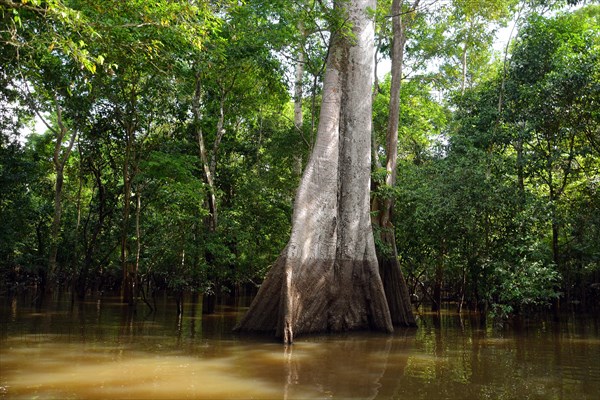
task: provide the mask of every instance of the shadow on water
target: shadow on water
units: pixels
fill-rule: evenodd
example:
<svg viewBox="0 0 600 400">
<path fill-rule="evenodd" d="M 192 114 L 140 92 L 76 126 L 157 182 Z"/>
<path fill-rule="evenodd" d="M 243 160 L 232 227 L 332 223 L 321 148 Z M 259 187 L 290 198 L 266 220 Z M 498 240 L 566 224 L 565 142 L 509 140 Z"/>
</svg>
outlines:
<svg viewBox="0 0 600 400">
<path fill-rule="evenodd" d="M 0 307 L 0 398 L 273 398 L 349 398 L 372 399 L 404 398 L 419 399 L 513 399 L 596 399 L 600 389 L 600 339 L 598 319 L 569 317 L 558 323 L 543 318 L 518 321 L 500 330 L 484 323 L 475 315 L 446 313 L 419 315 L 419 329 L 398 330 L 392 335 L 368 332 L 300 337 L 294 345 L 286 347 L 268 337 L 234 335 L 231 330 L 246 308 L 233 306 L 219 306 L 214 314 L 203 316 L 201 304 L 187 303 L 182 316 L 178 317 L 174 303 L 165 297 L 157 305 L 157 312 L 149 313 L 142 307 L 136 311 L 110 298 L 81 303 L 59 302 L 39 313 L 22 300 L 3 301 Z"/>
</svg>

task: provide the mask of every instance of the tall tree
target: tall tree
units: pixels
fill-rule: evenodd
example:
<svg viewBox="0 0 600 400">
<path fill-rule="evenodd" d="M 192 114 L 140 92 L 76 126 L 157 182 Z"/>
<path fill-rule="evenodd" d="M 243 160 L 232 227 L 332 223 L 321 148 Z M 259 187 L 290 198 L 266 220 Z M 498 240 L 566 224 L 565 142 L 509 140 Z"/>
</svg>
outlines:
<svg viewBox="0 0 600 400">
<path fill-rule="evenodd" d="M 337 3 L 336 7 L 345 23 L 332 30 L 332 39 L 323 86 L 323 96 L 316 144 L 305 171 L 296 196 L 291 237 L 287 245 L 269 272 L 250 308 L 236 328 L 241 331 L 269 331 L 291 344 L 295 335 L 312 332 L 339 331 L 371 328 L 386 331 L 393 329 L 381 279 L 379 275 L 369 212 L 371 105 L 371 97 L 363 95 L 371 92 L 374 28 L 369 13 L 376 7 L 373 0 L 353 0 L 348 2 Z"/>
<path fill-rule="evenodd" d="M 372 208 L 377 214 L 373 221 L 379 231 L 384 251 L 379 251 L 378 256 L 380 271 L 393 323 L 399 325 L 412 326 L 416 324 L 412 310 L 407 285 L 399 264 L 398 259 L 394 229 L 392 222 L 393 198 L 389 196 L 382 199 L 375 199 Z M 386 173 L 385 186 L 391 189 L 396 185 L 398 149 L 398 132 L 400 116 L 400 91 L 403 77 L 404 47 L 406 43 L 406 28 L 407 22 L 418 6 L 420 0 L 416 0 L 410 6 L 410 11 L 403 13 L 403 0 L 393 0 L 391 8 L 392 28 L 393 33 L 391 55 L 391 82 L 388 123 L 386 137 Z"/>
<path fill-rule="evenodd" d="M 97 63 L 102 61 L 91 56 L 84 43 L 92 32 L 88 20 L 58 1 L 22 3 L 10 2 L 1 2 L 3 28 L 0 37 L 0 43 L 10 58 L 2 62 L 10 65 L 9 86 L 21 88 L 21 97 L 32 113 L 42 120 L 53 137 L 52 163 L 54 170 L 53 208 L 46 267 L 39 270 L 43 290 L 49 292 L 54 284 L 58 268 L 57 259 L 61 237 L 63 209 L 63 191 L 65 180 L 65 168 L 69 160 L 77 135 L 78 125 L 84 122 L 87 112 L 85 108 L 90 104 L 85 99 L 89 94 L 85 83 L 95 71 Z M 81 38 L 77 44 L 70 38 L 76 34 Z"/>
</svg>

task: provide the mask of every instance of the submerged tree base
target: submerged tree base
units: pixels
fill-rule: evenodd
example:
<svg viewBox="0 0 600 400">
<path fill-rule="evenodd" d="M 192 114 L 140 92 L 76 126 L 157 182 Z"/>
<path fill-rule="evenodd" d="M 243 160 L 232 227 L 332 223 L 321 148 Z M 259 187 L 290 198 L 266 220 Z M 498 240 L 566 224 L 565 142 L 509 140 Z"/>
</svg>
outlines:
<svg viewBox="0 0 600 400">
<path fill-rule="evenodd" d="M 286 343 L 291 343 L 294 337 L 300 334 L 327 332 L 340 332 L 365 329 L 392 332 L 393 328 L 376 263 L 369 260 L 312 260 L 303 262 L 300 258 L 290 258 L 283 254 L 272 267 L 247 313 L 234 329 L 238 331 L 271 333 Z"/>
<path fill-rule="evenodd" d="M 379 273 L 383 283 L 385 292 L 393 325 L 401 327 L 415 327 L 417 326 L 413 311 L 407 284 L 404 276 L 401 270 L 398 260 L 396 242 L 393 226 L 389 225 L 386 229 L 380 230 L 381 235 L 380 239 L 390 251 L 387 254 L 382 252 L 377 256 L 379 264 Z M 383 225 L 379 219 L 376 223 Z"/>
<path fill-rule="evenodd" d="M 384 256 L 381 256 L 379 260 L 380 272 L 381 278 L 384 284 L 385 294 L 387 299 L 392 322 L 394 326 L 405 327 L 417 327 L 416 321 L 413 313 L 406 282 L 399 265 L 397 258 Z"/>
<path fill-rule="evenodd" d="M 365 329 L 393 332 L 393 326 L 376 256 L 370 213 L 370 159 L 372 106 L 370 93 L 372 85 L 372 75 L 374 26 L 370 13 L 375 7 L 375 0 L 354 0 L 339 4 L 340 12 L 347 15 L 353 35 L 337 32 L 333 34 L 325 73 L 317 139 L 296 195 L 290 240 L 266 278 L 248 312 L 235 329 L 239 331 L 272 332 L 286 343 L 291 343 L 295 335 L 306 333 L 337 332 Z"/>
</svg>

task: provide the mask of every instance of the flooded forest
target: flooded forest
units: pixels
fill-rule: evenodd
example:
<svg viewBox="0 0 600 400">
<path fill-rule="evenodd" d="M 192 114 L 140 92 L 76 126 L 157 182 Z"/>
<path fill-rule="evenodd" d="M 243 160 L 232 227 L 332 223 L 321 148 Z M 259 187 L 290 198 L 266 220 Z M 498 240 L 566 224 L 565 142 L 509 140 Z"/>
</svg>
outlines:
<svg viewBox="0 0 600 400">
<path fill-rule="evenodd" d="M 500 0 L 182 1 L 0 0 L 0 398 L 240 398 L 593 399 L 600 393 L 600 15 L 598 2 L 581 0 Z"/>
</svg>

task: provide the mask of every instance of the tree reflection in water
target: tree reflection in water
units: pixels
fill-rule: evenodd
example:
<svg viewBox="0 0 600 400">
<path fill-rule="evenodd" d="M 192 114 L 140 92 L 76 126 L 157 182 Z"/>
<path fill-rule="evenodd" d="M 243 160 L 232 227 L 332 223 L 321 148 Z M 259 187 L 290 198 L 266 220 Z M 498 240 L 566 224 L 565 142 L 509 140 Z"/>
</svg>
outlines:
<svg viewBox="0 0 600 400">
<path fill-rule="evenodd" d="M 559 323 L 548 319 L 527 320 L 499 329 L 473 316 L 447 313 L 420 315 L 418 329 L 398 330 L 392 335 L 365 332 L 299 337 L 293 345 L 286 347 L 268 337 L 235 335 L 230 331 L 244 310 L 237 307 L 219 307 L 215 315 L 202 315 L 200 305 L 186 304 L 183 316 L 179 319 L 171 301 L 165 298 L 153 314 L 140 307 L 136 313 L 116 300 L 106 299 L 80 304 L 60 303 L 40 312 L 29 307 L 30 302 L 19 299 L 2 299 L 0 312 L 0 395 L 12 398 L 48 397 L 101 398 L 361 398 L 471 399 L 486 398 L 550 398 L 577 399 L 594 398 L 600 391 L 600 339 L 598 319 L 569 317 Z"/>
</svg>

